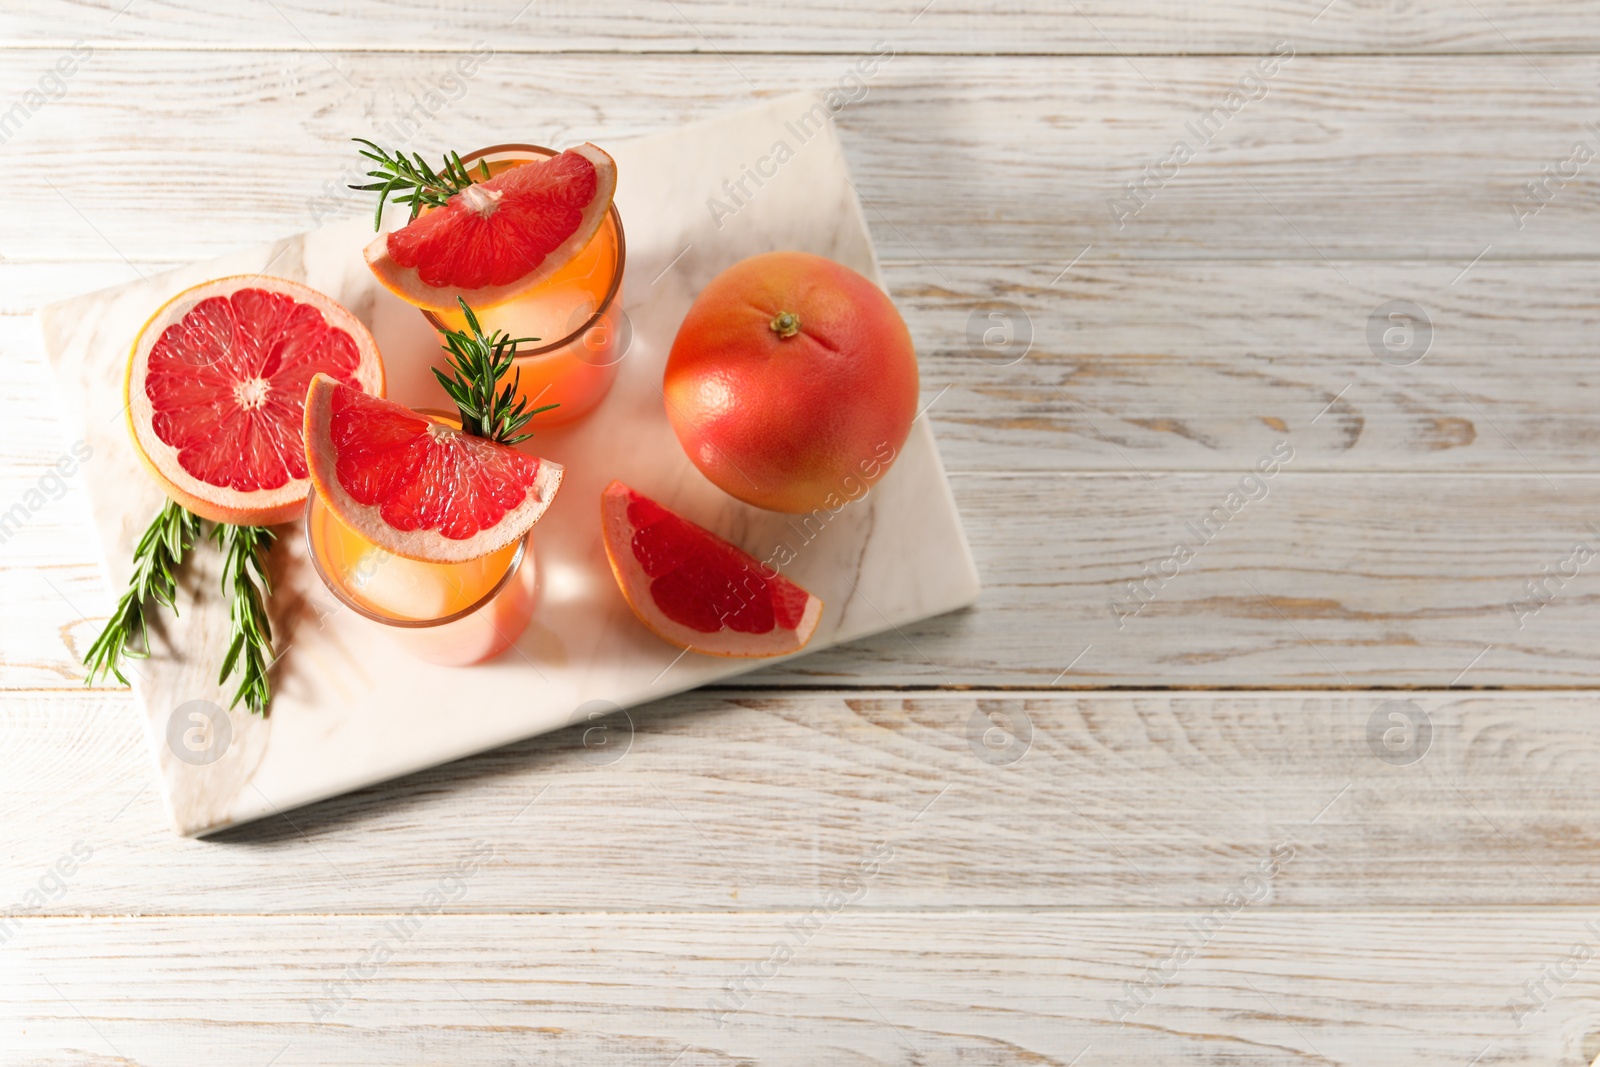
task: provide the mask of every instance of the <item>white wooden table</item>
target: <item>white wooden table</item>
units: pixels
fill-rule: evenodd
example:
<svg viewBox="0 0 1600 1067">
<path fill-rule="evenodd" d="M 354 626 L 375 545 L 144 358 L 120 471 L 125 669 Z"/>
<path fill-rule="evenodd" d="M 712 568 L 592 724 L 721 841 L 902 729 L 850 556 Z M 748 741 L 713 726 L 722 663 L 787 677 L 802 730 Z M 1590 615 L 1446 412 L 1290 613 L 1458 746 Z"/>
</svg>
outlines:
<svg viewBox="0 0 1600 1067">
<path fill-rule="evenodd" d="M 0 909 L 0 1064 L 1014 1064 L 1589 1064 L 1600 1052 L 1600 459 L 1600 125 L 1600 6 L 1575 0 L 1123 0 L 861 0 L 753 5 L 706 0 L 325 3 L 318 0 L 34 0 L 0 12 L 0 349 L 11 372 L 0 405 L 0 712 Z M 80 658 L 114 600 L 95 564 L 81 484 L 50 473 L 70 448 L 30 316 L 41 303 L 301 230 L 369 205 L 343 193 L 355 134 L 388 141 L 410 120 L 416 149 L 628 137 L 795 89 L 832 86 L 852 97 L 836 118 L 892 287 L 919 344 L 927 402 L 987 587 L 978 608 L 648 708 L 621 759 L 567 731 L 197 843 L 167 831 L 127 694 L 82 688 Z"/>
</svg>

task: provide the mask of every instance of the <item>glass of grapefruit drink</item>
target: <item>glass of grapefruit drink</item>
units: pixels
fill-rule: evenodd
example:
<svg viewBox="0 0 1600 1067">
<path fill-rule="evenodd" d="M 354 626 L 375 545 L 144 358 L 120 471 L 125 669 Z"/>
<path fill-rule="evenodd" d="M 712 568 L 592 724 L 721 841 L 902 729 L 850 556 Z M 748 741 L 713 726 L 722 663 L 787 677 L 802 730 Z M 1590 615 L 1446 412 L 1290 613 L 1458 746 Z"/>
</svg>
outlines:
<svg viewBox="0 0 1600 1067">
<path fill-rule="evenodd" d="M 465 415 L 416 410 L 363 393 L 325 374 L 313 379 L 306 399 L 305 442 L 313 493 L 306 505 L 306 537 L 313 566 L 332 595 L 351 611 L 383 627 L 392 638 L 418 658 L 445 665 L 464 666 L 487 660 L 510 648 L 524 631 L 536 607 L 537 575 L 531 529 L 552 502 L 562 478 L 562 467 L 514 448 L 515 419 L 509 433 L 488 436 L 462 428 Z M 492 390 L 496 380 L 492 365 L 481 364 L 486 379 L 477 386 Z"/>
<path fill-rule="evenodd" d="M 537 577 L 532 533 L 482 558 L 460 563 L 433 563 L 398 556 L 344 525 L 313 493 L 306 504 L 306 537 L 314 568 L 332 596 L 357 615 L 383 626 L 394 641 L 417 658 L 447 666 L 466 666 L 488 660 L 509 648 L 524 631 L 534 611 Z"/>
<path fill-rule="evenodd" d="M 474 183 L 451 196 L 443 208 L 423 209 L 409 226 L 372 242 L 366 258 L 382 283 L 417 307 L 436 330 L 462 330 L 466 323 L 457 298 L 471 306 L 488 330 L 535 341 L 520 346 L 514 366 L 520 396 L 531 406 L 560 405 L 540 420 L 543 425 L 570 423 L 588 415 L 609 392 L 626 347 L 621 309 L 626 237 L 614 201 L 615 167 L 607 154 L 589 144 L 562 153 L 532 144 L 501 144 L 459 157 L 463 175 Z"/>
</svg>

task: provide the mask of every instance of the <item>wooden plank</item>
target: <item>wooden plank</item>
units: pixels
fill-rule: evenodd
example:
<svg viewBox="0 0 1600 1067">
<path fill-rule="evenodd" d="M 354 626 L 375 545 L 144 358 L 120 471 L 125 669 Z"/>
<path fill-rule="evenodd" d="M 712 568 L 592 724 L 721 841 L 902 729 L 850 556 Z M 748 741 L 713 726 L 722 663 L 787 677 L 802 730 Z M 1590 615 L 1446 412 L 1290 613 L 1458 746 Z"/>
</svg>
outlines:
<svg viewBox="0 0 1600 1067">
<path fill-rule="evenodd" d="M 1596 937 L 1590 911 L 1337 913 L 1219 912 L 1207 937 L 1194 932 L 1207 913 L 1023 913 L 978 909 L 963 913 L 870 914 L 846 904 L 834 915 L 419 916 L 403 927 L 377 916 L 320 917 L 220 916 L 209 919 L 30 920 L 7 950 L 12 972 L 0 989 L 0 1023 L 10 1064 L 173 1062 L 239 1063 L 495 1064 L 551 1061 L 668 1064 L 777 1063 L 1150 1064 L 1257 1065 L 1299 1063 L 1456 1067 L 1472 1062 L 1583 1067 L 1597 1049 L 1591 1005 L 1600 988 L 1592 962 Z M 1540 1011 L 1512 1014 L 1524 984 L 1543 980 L 1551 1001 Z M 1142 1008 L 1115 1013 L 1124 989 L 1148 978 L 1149 997 Z M 1174 951 L 1204 943 L 1198 956 L 1169 967 Z M 437 877 L 413 885 L 419 908 Z M 241 968 L 249 969 L 249 996 L 238 995 Z"/>
<path fill-rule="evenodd" d="M 428 49 L 466 48 L 482 40 L 503 51 L 835 52 L 856 50 L 884 38 L 906 52 L 967 53 L 1172 54 L 1263 52 L 1283 37 L 1302 42 L 1308 52 L 1573 52 L 1600 47 L 1600 22 L 1592 6 L 1572 0 L 1432 0 L 1376 10 L 1357 4 L 1307 4 L 1284 0 L 1224 0 L 1199 7 L 1174 0 L 1087 0 L 1069 5 L 1040 0 L 995 5 L 974 0 L 940 0 L 932 4 L 894 0 L 827 0 L 819 3 L 748 6 L 705 0 L 646 0 L 630 3 L 455 5 L 447 12 L 423 4 L 363 3 L 332 5 L 316 0 L 287 0 L 225 13 L 193 0 L 159 4 L 102 0 L 92 5 L 33 5 L 0 18 L 0 36 L 41 48 L 87 38 L 98 47 L 194 47 Z"/>
<path fill-rule="evenodd" d="M 1600 480 L 1594 475 L 1300 473 L 1290 460 L 1268 479 L 1245 466 L 1232 473 L 950 474 L 985 587 L 977 607 L 766 669 L 753 677 L 765 685 L 1267 686 L 1593 686 L 1600 682 L 1600 595 L 1587 584 L 1595 564 L 1573 546 L 1600 547 L 1592 505 Z M 90 549 L 80 486 L 71 479 L 60 500 L 28 496 L 44 475 L 0 471 L 0 500 L 40 503 L 6 544 L 0 575 L 0 643 L 5 687 L 74 687 L 82 673 L 78 661 L 112 603 Z M 1268 436 L 1257 455 L 1270 466 L 1275 442 Z M 806 535 L 798 530 L 789 547 L 803 553 Z"/>
<path fill-rule="evenodd" d="M 0 907 L 18 902 L 77 847 L 79 868 L 26 915 L 399 912 L 473 840 L 493 842 L 497 858 L 447 910 L 463 912 L 742 912 L 808 908 L 884 841 L 895 853 L 857 910 L 1210 907 L 1283 841 L 1296 853 L 1259 902 L 1261 909 L 1588 905 L 1596 889 L 1588 815 L 1600 800 L 1600 695 L 1439 692 L 1054 694 L 1034 692 L 772 694 L 749 690 L 686 694 L 593 729 L 570 729 L 195 843 L 168 832 L 140 729 L 126 700 L 108 695 L 14 694 L 0 698 L 0 810 L 27 814 L 0 824 L 0 848 L 9 858 Z"/>
<path fill-rule="evenodd" d="M 1250 474 L 1004 475 L 953 475 L 952 480 L 986 587 L 978 607 L 899 633 L 882 635 L 762 673 L 762 680 L 787 682 L 869 677 L 892 683 L 1117 686 L 1508 686 L 1593 684 L 1600 623 L 1582 566 L 1570 560 L 1576 543 L 1598 544 L 1587 502 L 1599 487 L 1590 476 L 1298 474 L 1290 463 L 1269 481 Z M 1546 578 L 1545 567 L 1572 575 L 1530 596 L 1529 583 Z M 1273 444 L 1264 442 L 1260 456 L 1270 463 Z"/>
<path fill-rule="evenodd" d="M 1454 286 L 1455 264 L 1368 262 L 1345 265 L 1360 287 L 1326 287 L 1326 265 L 1302 262 L 1153 261 L 1082 263 L 1062 278 L 1056 264 L 900 261 L 886 263 L 887 280 L 919 347 L 924 393 L 947 467 L 954 471 L 1213 470 L 1248 467 L 1280 431 L 1292 436 L 1296 470 L 1473 471 L 1571 473 L 1600 471 L 1600 396 L 1592 374 L 1600 263 L 1481 263 Z M 31 312 L 41 304 L 137 276 L 131 266 L 119 262 L 0 264 L 0 359 L 22 368 L 23 394 L 0 400 L 14 442 L 6 460 L 36 477 L 62 450 Z M 1366 336 L 1369 319 L 1395 294 L 1404 294 L 1428 314 L 1433 335 L 1427 356 L 1411 366 L 1394 366 L 1377 358 Z M 166 265 L 139 265 L 150 274 Z"/>
<path fill-rule="evenodd" d="M 1304 263 L 1151 262 L 1084 265 L 1052 287 L 1053 264 L 888 263 L 890 285 L 919 343 L 924 383 L 948 466 L 954 469 L 1127 470 L 1129 459 L 1144 469 L 1209 469 L 1252 461 L 1263 437 L 1281 425 L 1296 435 L 1298 469 L 1469 470 L 1587 472 L 1596 470 L 1597 398 L 1589 375 L 1600 268 L 1587 263 L 1483 264 L 1473 270 L 1471 286 L 1452 287 L 1441 264 L 1365 262 L 1355 268 L 1369 281 L 1360 291 L 1321 287 L 1322 266 Z M 12 312 L 25 318 L 38 304 L 134 274 L 119 263 L 0 265 Z M 1365 325 L 1390 292 L 1410 293 L 1430 313 L 1435 345 L 1419 364 L 1401 367 L 1380 362 L 1367 342 Z M 13 364 L 39 360 L 33 324 L 0 320 L 0 349 Z M 1011 323 L 1011 341 L 986 350 L 982 333 Z M 16 418 L 36 417 L 47 404 L 32 399 L 18 405 Z M 41 463 L 55 457 L 35 436 L 18 444 L 37 447 Z"/>
<path fill-rule="evenodd" d="M 1592 258 L 1600 242 L 1594 187 L 1570 158 L 1575 142 L 1600 143 L 1586 89 L 1600 79 L 1600 57 L 1521 57 L 1293 57 L 1248 86 L 1255 102 L 1235 93 L 1259 61 L 1253 57 L 1180 57 L 1146 65 L 1143 77 L 1118 57 L 907 57 L 883 64 L 837 119 L 881 254 L 892 259 L 1023 259 L 1067 265 L 1074 260 L 1288 258 L 1324 265 L 1328 289 L 1362 284 L 1339 263 L 1348 258 L 1440 260 L 1460 270 L 1475 259 Z M 83 62 L 60 99 L 48 102 L 4 144 L 11 167 L 51 178 L 14 189 L 3 254 L 14 261 L 109 256 L 187 261 L 304 230 L 332 212 L 361 213 L 372 201 L 340 192 L 357 175 L 350 137 L 369 136 L 427 151 L 515 139 L 562 143 L 585 137 L 603 142 L 727 111 L 756 96 L 834 85 L 854 69 L 851 57 L 769 57 L 743 76 L 719 56 L 642 56 L 607 64 L 586 56 L 491 57 L 463 84 L 454 72 L 459 55 L 394 53 L 185 53 L 104 51 Z M 46 51 L 21 49 L 0 55 L 0 100 L 27 91 L 54 61 Z M 1536 215 L 1516 215 L 1546 166 L 1578 175 L 1539 194 L 1551 201 Z M 409 135 L 397 125 L 408 111 L 421 126 Z M 1170 163 L 1181 138 L 1194 158 Z"/>
<path fill-rule="evenodd" d="M 1590 298 L 1581 272 L 1552 296 L 1537 296 L 1551 269 L 1525 278 L 1526 309 L 1501 325 L 1490 310 L 1477 317 L 1482 338 L 1462 346 L 1465 374 L 1444 362 L 1370 372 L 1319 423 L 1351 432 L 1384 412 L 1355 406 L 1390 371 L 1417 372 L 1421 396 L 1399 384 L 1392 411 L 1417 426 L 1465 416 L 1475 440 L 1499 440 L 1498 474 L 1441 480 L 1414 475 L 1317 474 L 1335 464 L 1310 404 L 1337 390 L 1306 391 L 1299 414 L 1264 406 L 1257 426 L 1239 417 L 1219 460 L 1196 448 L 1189 462 L 1238 465 L 1231 473 L 1160 475 L 1172 451 L 1148 455 L 1142 441 L 1182 437 L 1150 427 L 1137 441 L 1124 436 L 1139 418 L 1111 418 L 1104 411 L 1140 412 L 1126 372 L 1102 394 L 1059 395 L 1061 406 L 1099 435 L 1100 464 L 1130 465 L 1127 474 L 998 476 L 957 470 L 953 477 L 989 588 L 978 610 L 796 664 L 769 682 L 1178 685 L 1449 684 L 1471 664 L 1470 684 L 1593 684 L 1593 604 L 1579 579 L 1539 613 L 1520 616 L 1513 604 L 1529 606 L 1526 583 L 1561 563 L 1592 520 L 1581 502 L 1591 476 L 1567 477 L 1531 439 L 1533 453 L 1500 432 L 1533 426 L 1547 405 L 1565 411 L 1575 457 L 1588 431 L 1582 357 Z M 71 449 L 53 420 L 30 322 L 11 317 L 6 328 L 31 385 L 12 401 L 10 426 L 29 443 L 8 452 L 0 499 L 25 504 L 29 522 L 6 542 L 0 587 L 19 610 L 3 618 L 8 686 L 74 685 L 81 672 L 76 661 L 109 603 L 85 533 L 80 484 L 49 471 Z M 1278 441 L 1288 441 L 1296 456 L 1231 525 L 1134 617 L 1127 582 L 1168 557 L 1174 547 Z M 1305 337 L 1307 369 L 1265 357 L 1255 363 L 1270 397 L 1276 380 L 1316 381 L 1321 353 L 1315 335 L 1333 312 L 1306 298 L 1311 326 L 1299 334 L 1263 327 L 1245 343 L 1266 353 Z M 1151 343 L 1175 349 L 1169 371 L 1144 396 L 1183 393 L 1182 309 L 1146 328 Z M 1196 333 L 1198 356 L 1223 370 L 1236 314 Z M 1497 531 L 1464 563 L 1459 538 L 1486 510 L 1500 515 Z M 1550 376 L 1532 375 L 1502 350 L 1523 327 Z M 911 287 L 910 306 L 948 315 L 949 298 L 925 276 Z M 1115 346 L 1117 312 L 1091 327 L 1086 348 Z M 926 368 L 930 401 L 941 370 L 967 357 L 934 349 Z M 1010 455 L 1056 455 L 1040 446 L 1043 429 L 1020 436 Z M 85 286 L 116 275 L 72 265 L 53 269 Z M 939 428 L 969 426 L 955 390 L 933 409 L 958 416 Z M 1174 295 L 1195 272 L 1179 264 L 1163 284 Z M 1004 419 L 975 424 L 978 437 L 1011 429 Z M 1120 283 L 1130 294 L 1155 285 L 1149 273 Z M 1058 675 L 1079 651 L 1096 646 L 1070 677 Z M 1055 360 L 1030 359 L 1019 365 L 1048 375 Z M 1352 572 L 1350 547 L 1359 546 L 1369 565 Z M 1212 392 L 1225 420 L 1228 396 L 1220 381 Z M 1445 383 L 1460 391 L 1455 409 L 1433 407 L 1448 399 Z M 968 377 L 968 395 L 986 396 L 981 379 Z M 1280 411 L 1286 434 L 1268 422 Z"/>
<path fill-rule="evenodd" d="M 1365 262 L 1343 266 L 1355 284 L 1329 286 L 1326 264 L 1300 262 L 1117 262 L 1080 264 L 1063 278 L 1057 264 L 930 264 L 905 260 L 888 270 L 889 281 L 918 342 L 925 392 L 949 467 L 957 470 L 1220 469 L 1249 466 L 1278 435 L 1293 438 L 1296 470 L 1565 471 L 1593 471 L 1600 440 L 1593 375 L 1599 273 L 1582 263 L 1481 263 L 1457 283 L 1457 264 Z M 1426 314 L 1403 353 L 1369 341 L 1370 330 L 1391 328 L 1380 309 L 1401 294 Z"/>
</svg>

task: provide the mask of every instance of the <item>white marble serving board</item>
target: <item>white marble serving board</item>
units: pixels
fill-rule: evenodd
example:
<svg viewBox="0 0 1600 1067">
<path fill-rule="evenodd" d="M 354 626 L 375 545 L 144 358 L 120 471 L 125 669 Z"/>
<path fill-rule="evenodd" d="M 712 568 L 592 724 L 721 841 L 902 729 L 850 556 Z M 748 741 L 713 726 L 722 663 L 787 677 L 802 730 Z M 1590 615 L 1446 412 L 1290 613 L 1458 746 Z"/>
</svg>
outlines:
<svg viewBox="0 0 1600 1067">
<path fill-rule="evenodd" d="M 455 669 L 431 666 L 403 655 L 377 626 L 338 606 L 308 567 L 300 522 L 283 528 L 274 557 L 277 660 L 270 716 L 263 719 L 235 710 L 208 743 L 209 764 L 179 757 L 167 738 L 178 709 L 195 700 L 226 706 L 231 690 L 215 682 L 228 623 L 215 554 L 208 543 L 187 567 L 176 621 L 165 615 L 152 658 L 130 664 L 172 822 L 182 835 L 203 834 L 573 723 L 613 704 L 623 709 L 772 663 L 683 655 L 638 625 L 614 584 L 598 534 L 601 488 L 617 477 L 764 558 L 785 542 L 798 553 L 784 572 L 825 600 L 812 651 L 969 605 L 979 593 L 978 578 L 926 419 L 920 417 L 892 471 L 868 494 L 820 524 L 745 506 L 715 488 L 687 461 L 665 418 L 659 381 L 671 341 L 695 294 L 722 269 L 751 254 L 790 247 L 829 256 L 879 280 L 875 256 L 837 139 L 817 96 L 799 95 L 654 136 L 608 146 L 619 166 L 618 202 L 628 241 L 623 303 L 634 333 L 615 386 L 600 408 L 575 428 L 540 431 L 525 447 L 566 464 L 566 482 L 534 534 L 541 576 L 535 617 L 516 647 L 485 665 Z M 437 339 L 420 314 L 379 287 L 361 259 L 371 221 L 355 218 L 273 244 L 47 307 L 39 314 L 46 348 L 93 456 L 83 465 L 112 589 L 125 588 L 133 545 L 164 499 L 131 450 L 122 413 L 121 384 L 131 342 L 148 316 L 172 294 L 211 277 L 260 272 L 302 281 L 337 298 L 370 326 L 384 355 L 390 396 L 408 405 L 439 406 L 443 396 L 426 370 L 438 356 Z M 723 187 L 758 166 L 775 174 L 738 205 Z"/>
</svg>

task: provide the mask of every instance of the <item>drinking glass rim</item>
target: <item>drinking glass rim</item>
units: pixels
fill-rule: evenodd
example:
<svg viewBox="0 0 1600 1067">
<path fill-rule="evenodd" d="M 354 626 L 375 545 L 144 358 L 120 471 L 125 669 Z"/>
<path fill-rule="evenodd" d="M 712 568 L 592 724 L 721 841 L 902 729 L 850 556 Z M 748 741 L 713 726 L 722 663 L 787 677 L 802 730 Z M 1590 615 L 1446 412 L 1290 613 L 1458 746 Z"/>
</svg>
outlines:
<svg viewBox="0 0 1600 1067">
<path fill-rule="evenodd" d="M 582 325 L 557 341 L 517 353 L 515 363 L 552 353 L 573 343 L 596 325 L 615 301 L 620 290 L 626 259 L 625 236 L 620 214 L 614 199 L 607 209 L 616 234 L 617 258 L 609 288 L 596 310 Z M 460 157 L 463 165 L 469 165 L 489 156 L 511 153 L 552 157 L 561 154 L 556 150 L 540 145 L 521 143 L 506 143 L 481 148 Z M 433 311 L 421 309 L 423 315 L 437 331 L 444 332 L 447 328 Z"/>
<path fill-rule="evenodd" d="M 332 581 L 321 563 L 313 537 L 313 508 L 322 507 L 319 495 L 314 489 L 308 496 L 304 518 L 306 546 L 314 571 L 327 589 L 343 604 L 359 614 L 380 624 L 411 629 L 424 629 L 443 625 L 467 617 L 482 608 L 500 592 L 518 571 L 527 553 L 532 533 L 531 527 L 520 540 L 517 549 L 502 575 L 490 590 L 472 604 L 449 615 L 434 619 L 411 620 L 394 618 L 376 613 L 347 595 L 337 582 Z M 414 409 L 415 413 L 442 421 L 460 423 L 452 416 L 436 409 Z M 333 522 L 343 524 L 337 515 L 328 510 L 328 516 Z"/>
</svg>

